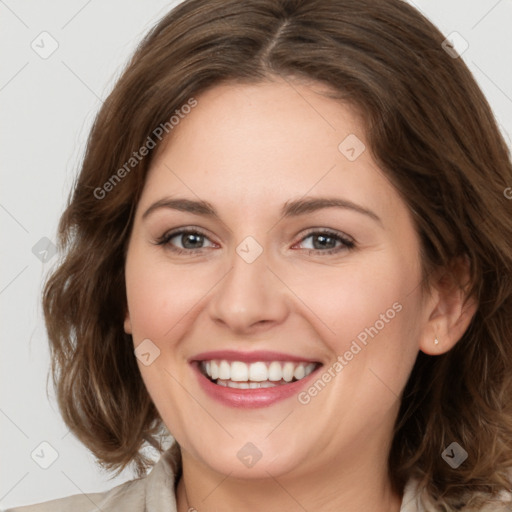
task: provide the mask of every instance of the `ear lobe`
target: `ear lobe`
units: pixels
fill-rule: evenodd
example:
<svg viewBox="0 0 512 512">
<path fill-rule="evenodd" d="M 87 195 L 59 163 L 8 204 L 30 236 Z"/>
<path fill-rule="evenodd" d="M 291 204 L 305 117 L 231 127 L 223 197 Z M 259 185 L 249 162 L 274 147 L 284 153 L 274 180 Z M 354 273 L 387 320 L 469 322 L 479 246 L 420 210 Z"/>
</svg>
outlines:
<svg viewBox="0 0 512 512">
<path fill-rule="evenodd" d="M 444 307 L 442 306 L 433 313 L 432 319 L 421 338 L 419 347 L 421 351 L 429 355 L 439 355 L 447 352 L 454 347 L 457 342 L 461 339 L 468 328 L 477 309 L 477 303 L 473 298 L 469 298 L 465 304 L 460 307 L 455 305 L 450 309 L 446 309 L 444 314 L 439 312 Z"/>
<path fill-rule="evenodd" d="M 467 295 L 468 287 L 460 284 L 469 282 L 469 260 L 465 258 L 459 258 L 450 272 L 445 272 L 432 284 L 433 292 L 427 307 L 430 311 L 427 322 L 422 330 L 419 346 L 420 350 L 429 355 L 438 355 L 448 352 L 462 337 L 468 328 L 478 308 L 478 304 L 475 297 Z"/>
</svg>

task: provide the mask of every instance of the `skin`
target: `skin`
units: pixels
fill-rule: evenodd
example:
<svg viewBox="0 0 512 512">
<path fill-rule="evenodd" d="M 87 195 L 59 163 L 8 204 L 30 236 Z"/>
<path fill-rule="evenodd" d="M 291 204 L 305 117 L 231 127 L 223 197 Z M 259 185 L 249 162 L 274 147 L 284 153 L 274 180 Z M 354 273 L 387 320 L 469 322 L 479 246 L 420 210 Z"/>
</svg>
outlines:
<svg viewBox="0 0 512 512">
<path fill-rule="evenodd" d="M 427 296 L 422 292 L 418 237 L 409 210 L 372 158 L 361 120 L 353 109 L 321 94 L 322 86 L 274 79 L 258 85 L 219 85 L 197 96 L 198 104 L 174 130 L 152 164 L 137 209 L 126 260 L 126 285 L 128 305 L 124 329 L 133 336 L 135 348 L 148 337 L 161 352 L 149 367 L 138 362 L 143 380 L 166 426 L 182 446 L 183 474 L 177 493 L 179 512 L 195 507 L 198 511 L 231 510 L 399 511 L 402 495 L 392 491 L 386 463 L 401 395 L 419 350 L 435 355 L 447 351 L 461 338 L 474 312 L 474 304 L 462 307 L 464 293 L 433 277 L 432 290 Z M 239 410 L 216 402 L 203 392 L 187 360 L 203 350 L 274 350 L 315 359 L 328 367 L 349 349 L 357 335 L 375 323 L 396 302 L 403 307 L 307 406 L 299 403 L 296 395 L 265 408 Z M 295 217 L 282 218 L 280 211 L 287 202 L 306 197 L 343 198 L 374 212 L 380 220 L 347 208 L 329 207 Z M 219 219 L 168 208 L 157 208 L 144 219 L 143 214 L 153 203 L 165 197 L 207 200 L 218 212 Z M 197 227 L 207 236 L 196 245 L 200 251 L 177 254 L 170 249 L 183 246 L 190 238 L 177 236 L 164 245 L 154 243 L 172 229 Z M 327 228 L 355 241 L 353 250 L 331 239 L 338 252 L 330 255 L 311 232 Z M 337 147 L 351 133 L 366 144 L 366 150 L 354 161 L 349 161 Z M 264 251 L 253 263 L 247 263 L 235 250 L 248 235 L 254 238 Z M 240 462 L 236 453 L 249 441 L 263 454 L 251 469 Z"/>
</svg>

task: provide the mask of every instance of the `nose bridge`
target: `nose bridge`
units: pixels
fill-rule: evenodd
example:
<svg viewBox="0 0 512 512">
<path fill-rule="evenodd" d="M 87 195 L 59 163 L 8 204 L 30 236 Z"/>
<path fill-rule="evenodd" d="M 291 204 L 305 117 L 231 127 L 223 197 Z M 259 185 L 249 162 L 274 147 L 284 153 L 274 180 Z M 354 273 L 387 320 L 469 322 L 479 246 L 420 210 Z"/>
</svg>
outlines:
<svg viewBox="0 0 512 512">
<path fill-rule="evenodd" d="M 269 324 L 282 322 L 287 313 L 287 306 L 283 286 L 267 267 L 268 261 L 267 251 L 252 237 L 246 237 L 236 248 L 233 252 L 230 259 L 230 269 L 212 295 L 209 306 L 211 318 L 215 321 L 225 324 L 234 330 L 243 331 L 257 324 Z"/>
</svg>

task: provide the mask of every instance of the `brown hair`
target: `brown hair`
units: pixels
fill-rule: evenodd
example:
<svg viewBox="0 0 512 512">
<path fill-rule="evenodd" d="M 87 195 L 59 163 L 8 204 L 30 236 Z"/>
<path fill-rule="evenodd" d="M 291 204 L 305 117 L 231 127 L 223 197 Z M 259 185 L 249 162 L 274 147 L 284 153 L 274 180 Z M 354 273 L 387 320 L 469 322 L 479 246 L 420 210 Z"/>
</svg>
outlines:
<svg viewBox="0 0 512 512">
<path fill-rule="evenodd" d="M 169 122 L 170 116 L 203 90 L 222 83 L 257 83 L 279 75 L 291 81 L 296 78 L 327 85 L 335 97 L 356 107 L 362 114 L 371 151 L 412 212 L 422 244 L 422 263 L 426 285 L 433 269 L 448 268 L 462 255 L 470 264 L 469 294 L 478 302 L 478 310 L 460 342 L 448 353 L 433 358 L 420 352 L 404 392 L 389 460 L 390 476 L 399 491 L 409 477 L 416 476 L 436 502 L 453 508 L 468 502 L 468 495 L 493 494 L 509 487 L 512 458 L 512 206 L 503 191 L 512 184 L 512 167 L 509 153 L 488 104 L 461 58 L 452 58 L 442 47 L 444 36 L 416 10 L 401 0 L 187 0 L 171 11 L 146 36 L 96 118 L 74 190 L 59 225 L 59 243 L 64 257 L 45 285 L 43 306 L 52 353 L 52 375 L 64 421 L 107 469 L 122 469 L 133 461 L 140 476 L 151 463 L 141 450 L 145 441 L 154 444 L 162 423 L 139 374 L 131 338 L 122 330 L 126 307 L 124 261 L 135 210 L 154 151 L 128 169 L 126 163 L 145 143 L 157 127 Z M 442 450 L 456 440 L 470 455 L 456 471 L 441 458 Z M 121 182 L 109 187 L 108 195 L 98 193 L 119 169 L 125 167 Z"/>
</svg>

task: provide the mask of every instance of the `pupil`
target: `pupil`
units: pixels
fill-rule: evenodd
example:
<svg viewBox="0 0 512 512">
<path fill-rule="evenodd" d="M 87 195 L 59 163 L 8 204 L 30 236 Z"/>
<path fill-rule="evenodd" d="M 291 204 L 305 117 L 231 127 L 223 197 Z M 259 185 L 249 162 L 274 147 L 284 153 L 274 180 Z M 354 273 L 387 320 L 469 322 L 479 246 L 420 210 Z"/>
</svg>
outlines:
<svg viewBox="0 0 512 512">
<path fill-rule="evenodd" d="M 334 248 L 335 246 L 335 241 L 333 237 L 324 235 L 319 235 L 314 238 L 314 244 L 315 249 L 322 248 Z M 317 241 L 320 242 L 318 245 Z"/>
<path fill-rule="evenodd" d="M 183 247 L 192 249 L 196 248 L 200 248 L 203 242 L 203 238 L 205 238 L 201 235 L 193 234 L 186 234 L 182 236 L 182 243 Z"/>
</svg>

